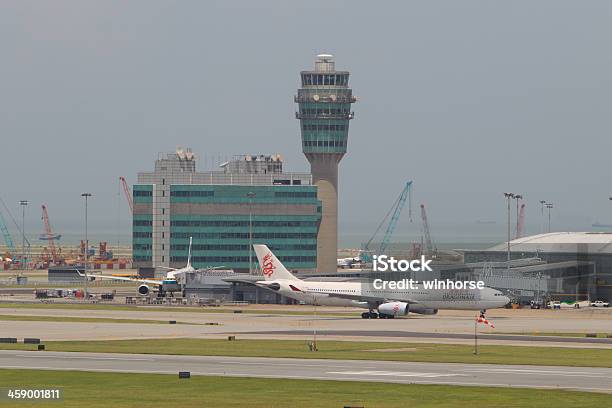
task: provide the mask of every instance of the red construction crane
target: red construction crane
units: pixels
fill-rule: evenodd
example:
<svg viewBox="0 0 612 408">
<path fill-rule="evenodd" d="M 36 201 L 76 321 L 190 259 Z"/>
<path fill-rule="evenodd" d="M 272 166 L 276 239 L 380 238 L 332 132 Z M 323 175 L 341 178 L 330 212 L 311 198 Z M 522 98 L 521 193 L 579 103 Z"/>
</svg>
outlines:
<svg viewBox="0 0 612 408">
<path fill-rule="evenodd" d="M 59 264 L 60 260 L 55 246 L 54 240 L 59 238 L 59 236 L 53 233 L 50 223 L 48 215 L 47 207 L 44 205 L 42 205 L 42 217 L 44 225 L 45 233 L 42 238 L 48 241 L 48 247 L 51 254 L 52 259 L 55 264 Z"/>
<path fill-rule="evenodd" d="M 525 204 L 521 204 L 520 211 L 517 224 L 516 237 L 517 238 L 521 238 L 523 235 L 524 230 L 525 214 Z"/>
<path fill-rule="evenodd" d="M 133 201 L 131 193 L 128 185 L 125 178 L 121 176 L 122 177 L 119 177 L 121 183 L 131 212 L 133 213 Z"/>
<path fill-rule="evenodd" d="M 421 215 L 423 226 L 423 232 L 425 240 L 426 249 L 430 256 L 437 252 L 437 248 L 435 247 L 431 238 L 429 225 L 424 204 L 421 204 Z"/>
</svg>

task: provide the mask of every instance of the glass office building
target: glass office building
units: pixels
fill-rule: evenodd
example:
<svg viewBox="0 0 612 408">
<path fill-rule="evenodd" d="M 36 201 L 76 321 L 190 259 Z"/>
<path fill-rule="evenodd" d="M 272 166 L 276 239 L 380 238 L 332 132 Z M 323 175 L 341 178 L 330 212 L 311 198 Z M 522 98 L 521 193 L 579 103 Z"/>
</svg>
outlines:
<svg viewBox="0 0 612 408">
<path fill-rule="evenodd" d="M 268 245 L 290 269 L 309 272 L 317 269 L 317 236 L 321 219 L 321 203 L 317 198 L 317 187 L 313 185 L 311 175 L 306 173 L 284 173 L 280 156 L 239 156 L 224 165 L 222 171 L 196 172 L 195 167 L 195 156 L 189 151 L 180 150 L 156 160 L 155 171 L 139 173 L 138 182 L 133 188 L 134 205 L 133 224 L 133 256 L 136 266 L 143 268 L 155 266 L 180 267 L 186 265 L 189 239 L 193 237 L 192 262 L 195 268 L 217 267 L 222 266 L 239 272 L 256 271 L 257 262 L 254 252 L 250 250 L 250 243 Z"/>
</svg>

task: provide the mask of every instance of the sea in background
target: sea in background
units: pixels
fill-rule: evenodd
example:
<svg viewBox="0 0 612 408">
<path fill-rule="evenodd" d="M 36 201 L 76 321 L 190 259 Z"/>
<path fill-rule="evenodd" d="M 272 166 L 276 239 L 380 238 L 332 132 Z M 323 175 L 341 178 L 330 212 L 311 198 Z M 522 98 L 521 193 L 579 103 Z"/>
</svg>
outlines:
<svg viewBox="0 0 612 408">
<path fill-rule="evenodd" d="M 507 224 L 503 223 L 485 221 L 459 224 L 440 223 L 430 225 L 430 233 L 433 241 L 439 249 L 475 249 L 486 248 L 507 241 Z M 124 228 L 119 229 L 115 227 L 108 228 L 90 227 L 88 234 L 91 245 L 97 246 L 100 241 L 106 241 L 109 247 L 131 247 L 131 228 Z M 339 227 L 339 248 L 361 248 L 372 236 L 375 229 L 370 226 L 341 225 Z M 410 246 L 414 243 L 421 243 L 423 239 L 422 225 L 419 219 L 412 222 L 401 222 L 394 231 L 391 242 Z M 61 244 L 71 246 L 77 246 L 84 237 L 84 231 L 80 229 L 56 230 L 62 235 Z M 560 231 L 577 231 L 612 232 L 612 227 L 594 227 L 585 225 L 572 228 L 564 228 Z M 39 239 L 40 231 L 27 231 L 27 236 L 31 244 L 36 246 L 45 245 L 45 241 Z M 524 236 L 542 233 L 542 226 L 526 228 Z M 16 231 L 11 231 L 16 246 L 21 247 L 21 233 Z M 385 232 L 386 224 L 376 235 L 372 242 L 380 242 Z M 511 235 L 513 240 L 515 237 L 515 226 L 512 224 Z M 0 245 L 5 243 L 0 241 Z"/>
</svg>

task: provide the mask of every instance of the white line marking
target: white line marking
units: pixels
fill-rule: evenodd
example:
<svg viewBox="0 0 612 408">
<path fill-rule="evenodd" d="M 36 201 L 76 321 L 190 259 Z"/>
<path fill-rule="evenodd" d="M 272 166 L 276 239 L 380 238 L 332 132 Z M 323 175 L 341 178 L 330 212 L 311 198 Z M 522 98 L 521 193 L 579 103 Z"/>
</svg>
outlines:
<svg viewBox="0 0 612 408">
<path fill-rule="evenodd" d="M 111 357 L 100 357 L 78 356 L 60 356 L 62 357 L 54 356 L 48 356 L 42 355 L 15 355 L 16 357 L 33 358 L 67 359 L 84 360 L 108 360 L 131 361 L 155 361 L 151 358 L 133 358 Z"/>
<path fill-rule="evenodd" d="M 546 376 L 578 377 L 602 378 L 606 376 L 606 374 L 600 374 L 593 372 L 563 372 L 544 370 L 513 369 L 466 369 L 465 372 L 472 372 L 495 373 L 519 373 L 527 375 Z"/>
<path fill-rule="evenodd" d="M 218 361 L 214 361 L 211 363 L 218 364 L 227 364 L 244 365 L 263 366 L 261 365 L 268 366 L 280 366 L 303 367 L 314 367 L 337 368 L 354 368 L 354 365 L 340 365 L 318 364 L 308 364 L 286 363 L 277 363 L 255 362 L 249 362 L 231 361 L 227 361 L 222 360 Z"/>
<path fill-rule="evenodd" d="M 449 374 L 439 373 L 417 372 L 411 372 L 389 371 L 337 371 L 335 372 L 327 372 L 327 374 L 352 375 L 375 376 L 382 376 L 405 377 L 414 377 L 435 378 L 442 377 L 463 376 L 467 376 L 463 374 Z"/>
</svg>

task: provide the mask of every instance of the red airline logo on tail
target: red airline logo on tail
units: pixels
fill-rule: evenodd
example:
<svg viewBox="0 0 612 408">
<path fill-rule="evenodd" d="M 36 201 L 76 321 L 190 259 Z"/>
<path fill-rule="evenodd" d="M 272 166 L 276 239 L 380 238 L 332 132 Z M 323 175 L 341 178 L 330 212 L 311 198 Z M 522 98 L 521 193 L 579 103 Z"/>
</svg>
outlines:
<svg viewBox="0 0 612 408">
<path fill-rule="evenodd" d="M 267 253 L 263 258 L 262 266 L 263 274 L 264 276 L 269 277 L 273 274 L 276 267 L 274 266 L 271 253 Z"/>
</svg>

